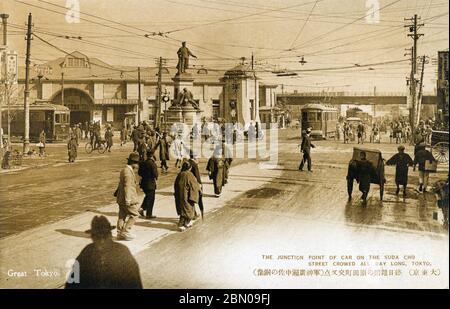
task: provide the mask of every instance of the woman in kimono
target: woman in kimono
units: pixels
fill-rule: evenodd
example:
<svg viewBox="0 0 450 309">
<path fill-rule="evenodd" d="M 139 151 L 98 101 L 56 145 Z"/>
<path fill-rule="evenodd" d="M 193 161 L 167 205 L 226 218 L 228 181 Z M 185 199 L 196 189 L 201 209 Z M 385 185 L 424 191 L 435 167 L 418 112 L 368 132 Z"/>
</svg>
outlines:
<svg viewBox="0 0 450 309">
<path fill-rule="evenodd" d="M 195 204 L 199 202 L 200 187 L 195 177 L 191 171 L 191 166 L 188 161 L 184 161 L 181 170 L 176 179 L 174 185 L 174 194 L 177 213 L 180 216 L 178 224 L 180 231 L 184 231 L 188 227 L 192 226 L 193 222 L 195 219 Z"/>
<path fill-rule="evenodd" d="M 403 196 L 406 197 L 406 190 L 408 179 L 408 167 L 413 165 L 413 160 L 409 155 L 404 152 L 405 147 L 401 145 L 398 148 L 398 153 L 389 159 L 386 163 L 388 165 L 395 165 L 396 167 L 395 181 L 397 187 L 396 191 L 396 195 L 398 195 L 400 191 L 400 185 L 404 186 L 403 187 Z"/>
</svg>

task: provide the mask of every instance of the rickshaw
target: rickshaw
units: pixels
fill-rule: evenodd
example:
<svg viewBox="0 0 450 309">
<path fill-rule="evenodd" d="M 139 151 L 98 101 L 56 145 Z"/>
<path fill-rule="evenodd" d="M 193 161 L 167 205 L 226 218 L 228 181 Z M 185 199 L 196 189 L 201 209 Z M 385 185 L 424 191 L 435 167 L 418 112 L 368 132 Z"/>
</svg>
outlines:
<svg viewBox="0 0 450 309">
<path fill-rule="evenodd" d="M 431 151 L 438 163 L 448 163 L 449 161 L 449 135 L 448 131 L 437 131 L 433 130 L 431 136 Z"/>
<path fill-rule="evenodd" d="M 353 154 L 352 158 L 349 163 L 348 169 L 347 180 L 347 188 L 349 196 L 351 196 L 353 189 L 353 181 L 355 180 L 359 181 L 358 178 L 357 163 L 360 157 L 360 154 L 363 150 L 366 154 L 366 159 L 371 162 L 375 169 L 376 173 L 371 176 L 371 184 L 378 184 L 380 188 L 380 200 L 383 200 L 384 190 L 384 186 L 386 182 L 385 175 L 385 166 L 381 151 L 378 150 L 359 147 L 353 147 Z"/>
</svg>

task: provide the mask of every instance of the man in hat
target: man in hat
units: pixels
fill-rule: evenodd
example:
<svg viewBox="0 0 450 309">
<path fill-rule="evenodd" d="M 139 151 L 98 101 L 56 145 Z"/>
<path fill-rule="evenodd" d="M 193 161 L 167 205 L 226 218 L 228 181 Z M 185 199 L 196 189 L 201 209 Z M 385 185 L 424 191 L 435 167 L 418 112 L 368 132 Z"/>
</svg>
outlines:
<svg viewBox="0 0 450 309">
<path fill-rule="evenodd" d="M 400 185 L 404 186 L 403 187 L 403 196 L 406 197 L 406 190 L 408 179 L 408 167 L 413 165 L 413 160 L 409 155 L 405 153 L 405 148 L 402 144 L 398 148 L 398 153 L 391 157 L 386 163 L 388 165 L 395 165 L 396 169 L 395 180 L 397 188 L 396 191 L 396 195 L 398 195 L 400 191 Z"/>
<path fill-rule="evenodd" d="M 136 237 L 131 233 L 131 229 L 139 215 L 139 203 L 137 191 L 136 173 L 137 173 L 139 165 L 139 155 L 136 153 L 130 153 L 127 164 L 121 171 L 119 183 L 115 194 L 117 198 L 116 200 L 119 207 L 118 221 L 117 226 L 118 234 L 117 238 L 120 240 L 131 240 Z"/>
<path fill-rule="evenodd" d="M 422 143 L 417 146 L 417 151 L 415 154 L 413 163 L 414 165 L 413 170 L 417 169 L 416 168 L 417 163 L 418 164 L 419 174 L 419 187 L 417 191 L 425 193 L 427 188 L 429 178 L 429 174 L 430 172 L 426 169 L 425 165 L 427 160 L 431 163 L 436 162 L 436 160 L 430 151 L 426 150 L 426 143 Z"/>
<path fill-rule="evenodd" d="M 76 259 L 77 265 L 74 264 L 71 275 L 67 280 L 65 287 L 67 289 L 94 289 L 98 288 L 111 289 L 142 289 L 142 285 L 139 268 L 138 264 L 127 247 L 113 241 L 111 232 L 115 227 L 111 225 L 105 216 L 95 216 L 91 223 L 91 229 L 86 231 L 91 237 L 93 242 L 85 247 L 81 252 Z"/>
<path fill-rule="evenodd" d="M 316 147 L 311 143 L 311 134 L 312 128 L 310 127 L 306 129 L 306 134 L 303 135 L 301 146 L 301 152 L 303 152 L 303 158 L 300 164 L 299 169 L 301 171 L 303 171 L 303 168 L 306 161 L 307 163 L 309 173 L 310 172 L 312 172 L 311 151 L 311 147 L 314 148 Z"/>
<path fill-rule="evenodd" d="M 146 218 L 148 219 L 157 218 L 152 214 L 155 200 L 155 193 L 157 185 L 158 173 L 157 166 L 155 162 L 153 149 L 147 149 L 147 154 L 146 152 L 147 159 L 140 164 L 138 173 L 141 177 L 141 181 L 140 185 L 145 194 L 143 202 L 139 211 L 140 216 L 144 216 L 144 211 L 146 211 Z"/>
<path fill-rule="evenodd" d="M 109 152 L 111 152 L 111 148 L 113 145 L 113 136 L 114 136 L 112 128 L 110 124 L 108 124 L 104 135 L 106 142 L 106 150 Z"/>
<path fill-rule="evenodd" d="M 168 168 L 167 161 L 170 160 L 169 147 L 170 149 L 170 143 L 167 137 L 167 132 L 163 132 L 162 136 L 157 143 L 156 147 L 155 148 L 159 147 L 159 156 L 161 163 L 161 168 L 164 173 L 167 172 Z"/>
<path fill-rule="evenodd" d="M 193 222 L 195 219 L 195 204 L 199 202 L 200 187 L 194 175 L 190 172 L 191 166 L 188 161 L 184 161 L 182 165 L 181 170 L 176 179 L 174 185 L 174 194 L 177 213 L 180 217 L 178 224 L 180 231 L 184 231 L 188 227 L 192 226 Z"/>
</svg>

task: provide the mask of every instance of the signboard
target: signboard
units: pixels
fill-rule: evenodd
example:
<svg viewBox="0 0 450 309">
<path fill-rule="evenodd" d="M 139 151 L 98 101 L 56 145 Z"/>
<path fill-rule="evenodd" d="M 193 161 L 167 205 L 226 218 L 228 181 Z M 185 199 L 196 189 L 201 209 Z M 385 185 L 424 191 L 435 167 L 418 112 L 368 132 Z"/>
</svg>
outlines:
<svg viewBox="0 0 450 309">
<path fill-rule="evenodd" d="M 93 121 L 96 122 L 100 122 L 101 125 L 102 121 L 102 110 L 94 110 L 93 113 Z"/>
<path fill-rule="evenodd" d="M 106 121 L 109 122 L 113 122 L 114 120 L 114 108 L 112 107 L 108 107 L 107 110 L 107 117 Z"/>
</svg>

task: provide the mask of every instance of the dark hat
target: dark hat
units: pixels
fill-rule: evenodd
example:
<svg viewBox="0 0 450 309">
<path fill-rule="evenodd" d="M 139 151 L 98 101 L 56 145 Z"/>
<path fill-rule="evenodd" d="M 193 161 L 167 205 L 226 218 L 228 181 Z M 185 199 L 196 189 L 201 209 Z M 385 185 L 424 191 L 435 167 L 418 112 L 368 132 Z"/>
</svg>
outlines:
<svg viewBox="0 0 450 309">
<path fill-rule="evenodd" d="M 135 162 L 135 163 L 139 163 L 140 159 L 139 154 L 134 152 L 132 154 L 131 152 L 128 158 L 128 161 Z"/>
<path fill-rule="evenodd" d="M 405 149 L 406 148 L 402 145 L 398 146 L 398 148 L 399 151 L 404 151 Z"/>
<path fill-rule="evenodd" d="M 152 156 L 154 153 L 154 149 L 153 148 L 149 148 L 146 150 L 146 154 Z"/>
<path fill-rule="evenodd" d="M 191 165 L 189 161 L 185 160 L 186 161 L 183 161 L 181 169 L 182 171 L 186 171 L 190 169 L 191 167 Z"/>
<path fill-rule="evenodd" d="M 101 235 L 110 234 L 115 227 L 116 226 L 112 226 L 106 217 L 102 215 L 103 216 L 96 216 L 92 219 L 91 224 L 91 229 L 85 231 L 85 233 L 87 233 L 93 235 Z"/>
</svg>

